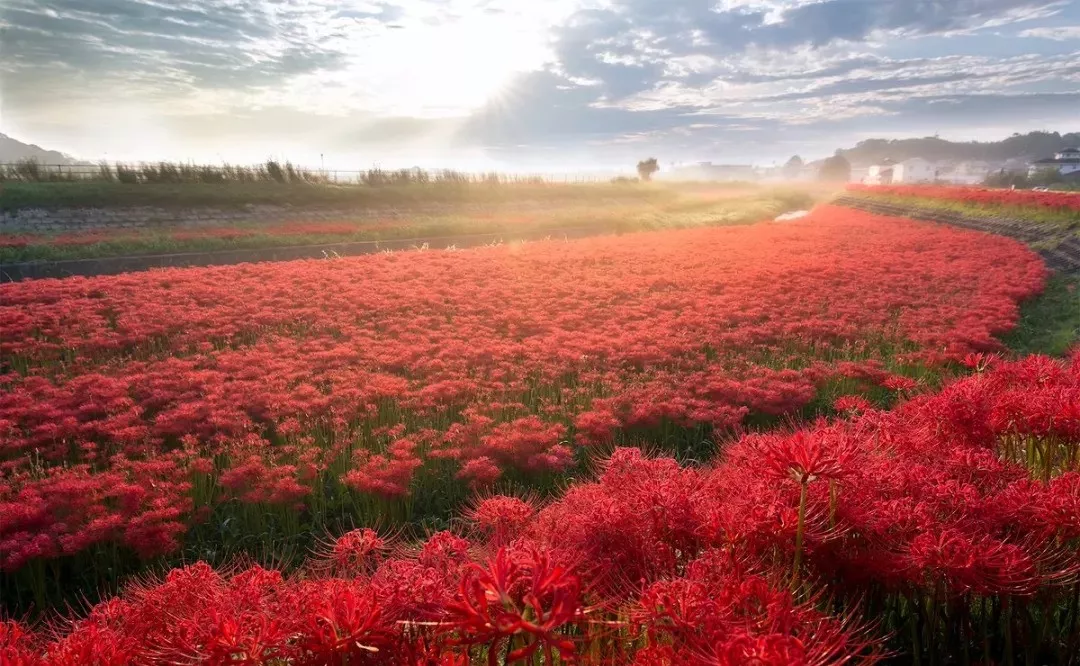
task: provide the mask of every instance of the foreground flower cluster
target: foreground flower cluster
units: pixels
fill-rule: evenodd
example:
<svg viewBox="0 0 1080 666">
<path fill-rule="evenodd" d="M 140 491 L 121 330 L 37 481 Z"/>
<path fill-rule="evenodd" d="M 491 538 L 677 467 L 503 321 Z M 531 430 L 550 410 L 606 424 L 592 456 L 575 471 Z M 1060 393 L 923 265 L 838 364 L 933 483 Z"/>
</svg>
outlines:
<svg viewBox="0 0 1080 666">
<path fill-rule="evenodd" d="M 827 206 L 800 222 L 531 244 L 454 252 L 411 252 L 353 259 L 172 270 L 85 279 L 46 280 L 0 285 L 0 345 L 5 373 L 0 379 L 0 564 L 6 573 L 57 557 L 85 582 L 85 577 L 177 551 L 187 542 L 234 549 L 340 527 L 342 516 L 400 524 L 450 512 L 472 489 L 512 483 L 547 491 L 582 464 L 594 447 L 629 441 L 666 441 L 669 450 L 701 457 L 710 436 L 789 415 L 844 391 L 889 401 L 917 386 L 909 376 L 973 352 L 993 351 L 1017 317 L 1017 302 L 1040 291 L 1047 273 L 1037 256 L 1013 241 Z"/>
<path fill-rule="evenodd" d="M 624 447 L 599 464 L 597 481 L 576 483 L 548 506 L 514 497 L 488 495 L 474 501 L 460 534 L 442 531 L 417 544 L 382 537 L 370 529 L 355 530 L 322 547 L 303 568 L 287 575 L 258 567 L 217 572 L 202 563 L 171 571 L 161 582 L 137 584 L 48 635 L 13 621 L 0 626 L 0 656 L 5 664 L 469 664 L 828 664 L 873 662 L 888 654 L 940 663 L 1070 663 L 1080 646 L 1080 366 L 1080 353 L 1067 363 L 1036 356 L 1010 363 L 975 354 L 966 361 L 978 374 L 951 384 L 939 393 L 912 398 L 890 412 L 871 409 L 857 396 L 838 401 L 850 416 L 790 433 L 744 436 L 711 468 L 689 468 Z"/>
<path fill-rule="evenodd" d="M 875 185 L 851 184 L 846 188 L 851 192 L 891 197 L 925 199 L 931 199 L 982 206 L 999 206 L 1013 208 L 1037 208 L 1056 209 L 1066 212 L 1080 212 L 1080 194 L 1072 192 L 1043 192 L 1028 190 L 993 189 L 976 187 L 918 185 Z"/>
</svg>

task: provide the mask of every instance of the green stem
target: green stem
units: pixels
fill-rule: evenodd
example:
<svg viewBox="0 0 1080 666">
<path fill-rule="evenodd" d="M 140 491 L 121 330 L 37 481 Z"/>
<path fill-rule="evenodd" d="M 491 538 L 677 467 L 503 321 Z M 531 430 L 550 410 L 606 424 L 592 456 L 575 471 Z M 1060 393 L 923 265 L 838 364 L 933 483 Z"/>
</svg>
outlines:
<svg viewBox="0 0 1080 666">
<path fill-rule="evenodd" d="M 798 513 L 797 530 L 795 546 L 795 550 L 790 587 L 793 592 L 797 589 L 800 577 L 800 573 L 805 525 L 805 517 L 808 489 L 808 483 L 803 480 L 801 487 Z"/>
<path fill-rule="evenodd" d="M 837 506 L 838 492 L 837 484 L 834 479 L 829 479 L 829 486 L 830 503 L 829 514 L 829 521 L 830 529 L 835 528 L 835 519 Z"/>
<path fill-rule="evenodd" d="M 910 605 L 910 616 L 909 614 L 911 633 L 912 655 L 912 662 L 913 666 L 921 666 L 921 644 L 918 626 L 919 613 L 917 603 L 913 602 Z"/>
</svg>

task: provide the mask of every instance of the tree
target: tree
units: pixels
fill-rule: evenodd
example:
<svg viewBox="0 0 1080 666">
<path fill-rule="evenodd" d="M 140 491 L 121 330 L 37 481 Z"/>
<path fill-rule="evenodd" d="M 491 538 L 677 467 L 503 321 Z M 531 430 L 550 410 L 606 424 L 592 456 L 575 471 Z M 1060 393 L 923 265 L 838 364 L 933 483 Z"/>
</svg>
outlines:
<svg viewBox="0 0 1080 666">
<path fill-rule="evenodd" d="M 804 160 L 798 155 L 793 155 L 786 163 L 783 169 L 784 176 L 788 179 L 794 179 L 798 177 L 804 167 Z"/>
<path fill-rule="evenodd" d="M 653 174 L 660 170 L 657 159 L 655 158 L 649 158 L 645 160 L 639 161 L 637 165 L 637 171 L 642 181 L 650 181 Z"/>
<path fill-rule="evenodd" d="M 851 166 L 847 159 L 838 151 L 835 155 L 824 160 L 819 173 L 819 179 L 823 181 L 831 181 L 835 182 L 839 181 L 846 182 L 850 180 L 851 174 Z"/>
</svg>

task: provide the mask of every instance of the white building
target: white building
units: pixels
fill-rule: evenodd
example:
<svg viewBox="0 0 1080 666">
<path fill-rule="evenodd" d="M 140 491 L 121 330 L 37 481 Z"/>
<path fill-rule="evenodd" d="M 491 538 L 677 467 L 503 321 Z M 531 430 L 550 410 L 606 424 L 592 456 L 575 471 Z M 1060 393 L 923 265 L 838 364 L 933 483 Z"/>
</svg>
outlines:
<svg viewBox="0 0 1080 666">
<path fill-rule="evenodd" d="M 1053 158 L 1047 158 L 1031 163 L 1028 170 L 1029 176 L 1033 176 L 1041 172 L 1049 170 L 1057 170 L 1063 177 L 1080 171 L 1080 149 L 1076 148 L 1068 148 L 1055 154 Z"/>
<path fill-rule="evenodd" d="M 875 164 L 870 166 L 862 180 L 863 183 L 873 185 L 880 185 L 891 184 L 893 177 L 893 168 L 895 163 L 891 160 L 885 160 L 879 164 Z"/>
<path fill-rule="evenodd" d="M 937 170 L 934 163 L 928 161 L 920 158 L 912 158 L 898 163 L 893 166 L 893 183 L 901 183 L 906 184 L 935 182 L 937 174 Z"/>
<path fill-rule="evenodd" d="M 938 172 L 934 163 L 920 158 L 912 158 L 899 162 L 885 161 L 880 164 L 871 166 L 863 180 L 866 184 L 906 184 L 935 182 Z"/>
</svg>

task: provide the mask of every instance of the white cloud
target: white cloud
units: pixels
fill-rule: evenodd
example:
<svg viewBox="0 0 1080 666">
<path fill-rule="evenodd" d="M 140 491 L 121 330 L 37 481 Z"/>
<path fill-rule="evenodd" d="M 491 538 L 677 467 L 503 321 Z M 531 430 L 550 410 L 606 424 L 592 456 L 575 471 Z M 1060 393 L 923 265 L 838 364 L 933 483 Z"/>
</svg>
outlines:
<svg viewBox="0 0 1080 666">
<path fill-rule="evenodd" d="M 567 151 L 566 146 L 642 145 L 690 150 L 714 142 L 771 139 L 787 131 L 810 134 L 817 126 L 895 129 L 938 116 L 961 128 L 970 124 L 963 116 L 993 115 L 998 127 L 1010 113 L 1021 130 L 1062 117 L 1068 95 L 1080 94 L 1080 55 L 1067 42 L 1080 36 L 1080 11 L 1061 0 L 423 0 L 11 0 L 0 0 L 0 101 L 5 131 L 38 143 L 88 157 L 201 157 L 223 150 L 248 157 L 339 149 L 383 159 L 395 156 Z M 1021 30 L 1006 49 L 986 28 L 1052 17 L 1065 25 Z"/>
<path fill-rule="evenodd" d="M 1080 26 L 1057 26 L 1055 27 L 1043 27 L 1023 30 L 1018 34 L 1022 37 L 1030 37 L 1046 39 L 1057 41 L 1080 40 Z"/>
</svg>

